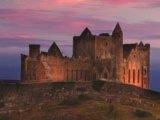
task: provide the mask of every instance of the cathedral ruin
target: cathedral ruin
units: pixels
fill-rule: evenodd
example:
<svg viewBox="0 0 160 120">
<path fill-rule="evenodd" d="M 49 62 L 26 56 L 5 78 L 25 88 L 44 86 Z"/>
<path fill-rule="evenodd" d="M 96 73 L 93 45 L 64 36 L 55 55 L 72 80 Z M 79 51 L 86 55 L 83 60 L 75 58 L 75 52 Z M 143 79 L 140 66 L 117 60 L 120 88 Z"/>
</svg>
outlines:
<svg viewBox="0 0 160 120">
<path fill-rule="evenodd" d="M 87 27 L 79 36 L 73 36 L 73 54 L 71 58 L 67 57 L 64 57 L 54 41 L 51 46 L 47 52 L 40 51 L 40 45 L 29 45 L 29 55 L 21 55 L 21 78 L 22 82 L 26 83 L 41 82 L 46 82 L 69 81 L 85 81 L 100 80 L 120 82 L 122 83 L 134 85 L 143 88 L 149 88 L 150 58 L 150 44 L 143 44 L 142 42 L 133 44 L 123 44 L 123 32 L 118 22 L 111 35 L 107 33 L 102 33 L 98 35 L 93 35 Z"/>
</svg>

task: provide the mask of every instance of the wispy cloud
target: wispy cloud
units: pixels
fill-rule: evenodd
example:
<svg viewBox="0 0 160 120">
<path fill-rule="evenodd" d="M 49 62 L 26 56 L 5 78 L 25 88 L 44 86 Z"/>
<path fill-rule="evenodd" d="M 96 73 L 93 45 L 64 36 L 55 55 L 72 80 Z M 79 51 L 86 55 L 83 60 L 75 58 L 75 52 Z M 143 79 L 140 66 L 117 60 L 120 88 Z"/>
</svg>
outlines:
<svg viewBox="0 0 160 120">
<path fill-rule="evenodd" d="M 24 38 L 37 38 L 46 40 L 49 39 L 54 39 L 58 40 L 58 38 L 54 37 L 58 35 L 60 36 L 71 36 L 69 37 L 64 38 L 64 42 L 67 41 L 72 41 L 72 36 L 75 35 L 79 35 L 81 32 L 85 27 L 89 27 L 94 34 L 98 34 L 102 32 L 107 32 L 111 33 L 116 23 L 116 21 L 108 20 L 108 21 L 90 17 L 92 18 L 81 16 L 77 16 L 75 11 L 63 11 L 63 15 L 61 12 L 56 13 L 55 15 L 53 11 L 28 10 L 10 9 L 0 9 L 0 14 L 3 14 L 0 18 L 0 25 L 4 27 L 0 30 L 0 36 L 2 37 L 11 38 L 15 38 L 19 37 Z M 125 21 L 120 23 L 124 32 L 124 37 L 126 42 L 129 39 L 134 39 L 141 40 L 145 41 L 150 39 L 152 41 L 156 39 L 158 39 L 160 27 L 160 22 L 156 22 L 150 21 L 135 23 L 126 23 Z M 65 19 L 64 18 L 64 14 L 66 14 Z M 47 36 L 52 36 L 50 37 Z"/>
</svg>

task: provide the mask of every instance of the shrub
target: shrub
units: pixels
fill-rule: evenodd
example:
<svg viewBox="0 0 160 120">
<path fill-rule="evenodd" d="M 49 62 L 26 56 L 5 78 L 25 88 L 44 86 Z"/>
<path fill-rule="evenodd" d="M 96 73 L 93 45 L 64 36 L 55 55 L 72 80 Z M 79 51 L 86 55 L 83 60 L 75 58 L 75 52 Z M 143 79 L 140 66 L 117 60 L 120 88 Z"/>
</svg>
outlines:
<svg viewBox="0 0 160 120">
<path fill-rule="evenodd" d="M 75 82 L 66 82 L 66 84 L 65 89 L 69 91 L 73 90 L 75 86 Z"/>
<path fill-rule="evenodd" d="M 49 106 L 44 106 L 46 107 L 42 108 L 43 111 L 47 113 L 52 112 L 53 112 L 59 109 L 59 107 L 50 105 L 47 105 Z"/>
<path fill-rule="evenodd" d="M 4 101 L 0 100 L 0 108 L 3 108 L 5 106 Z"/>
<path fill-rule="evenodd" d="M 86 94 L 80 94 L 78 97 L 79 100 L 87 100 L 91 99 L 90 96 L 89 96 Z"/>
<path fill-rule="evenodd" d="M 4 107 L 5 106 L 3 98 L 3 95 L 0 95 L 0 108 Z"/>
<path fill-rule="evenodd" d="M 107 107 L 107 114 L 109 117 L 116 118 L 118 114 L 115 106 L 111 104 Z"/>
<path fill-rule="evenodd" d="M 56 82 L 52 83 L 53 87 L 57 88 L 55 89 L 60 89 L 64 88 L 68 90 L 72 90 L 74 88 L 75 84 L 74 82 Z"/>
<path fill-rule="evenodd" d="M 92 84 L 93 89 L 97 91 L 100 91 L 103 86 L 104 86 L 105 82 L 106 81 L 95 80 L 97 81 L 93 81 Z"/>
<path fill-rule="evenodd" d="M 152 114 L 151 113 L 147 111 L 139 110 L 138 109 L 134 111 L 134 114 L 135 116 L 140 118 L 152 116 Z"/>
<path fill-rule="evenodd" d="M 70 97 L 72 98 L 64 99 L 61 104 L 61 105 L 65 105 L 69 106 L 76 105 L 80 104 L 80 100 L 78 98 L 74 98 Z"/>
<path fill-rule="evenodd" d="M 54 87 L 58 88 L 59 89 L 63 88 L 65 86 L 65 82 L 56 82 L 52 83 Z"/>
<path fill-rule="evenodd" d="M 5 116 L 1 117 L 0 116 L 0 120 L 9 120 L 9 118 L 7 117 L 3 117 Z"/>
<path fill-rule="evenodd" d="M 82 92 L 86 91 L 86 88 L 82 87 L 78 87 L 77 89 L 76 87 L 76 90 Z"/>
<path fill-rule="evenodd" d="M 20 89 L 21 84 L 20 83 L 16 83 L 16 91 L 18 92 Z"/>
<path fill-rule="evenodd" d="M 111 104 L 108 106 L 108 113 L 110 114 L 114 112 L 115 110 L 116 112 L 115 106 Z"/>
</svg>

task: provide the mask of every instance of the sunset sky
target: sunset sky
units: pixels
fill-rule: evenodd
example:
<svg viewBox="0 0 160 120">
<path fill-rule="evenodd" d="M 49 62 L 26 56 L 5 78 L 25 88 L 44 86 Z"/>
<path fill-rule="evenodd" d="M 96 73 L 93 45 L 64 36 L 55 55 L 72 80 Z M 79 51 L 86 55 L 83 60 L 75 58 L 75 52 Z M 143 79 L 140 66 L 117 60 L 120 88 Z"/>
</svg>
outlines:
<svg viewBox="0 0 160 120">
<path fill-rule="evenodd" d="M 117 22 L 119 22 L 124 33 L 124 43 L 133 43 L 142 41 L 145 43 L 151 43 L 151 88 L 155 90 L 160 90 L 160 81 L 159 77 L 160 71 L 160 9 L 160 0 L 0 0 L 0 79 L 20 79 L 20 54 L 23 53 L 28 54 L 28 47 L 29 43 L 36 43 L 41 44 L 42 50 L 47 51 L 47 50 L 53 41 L 56 41 L 64 55 L 72 56 L 72 37 L 75 35 L 79 35 L 86 26 L 91 30 L 93 34 L 98 34 L 102 32 L 107 32 L 111 33 Z"/>
</svg>

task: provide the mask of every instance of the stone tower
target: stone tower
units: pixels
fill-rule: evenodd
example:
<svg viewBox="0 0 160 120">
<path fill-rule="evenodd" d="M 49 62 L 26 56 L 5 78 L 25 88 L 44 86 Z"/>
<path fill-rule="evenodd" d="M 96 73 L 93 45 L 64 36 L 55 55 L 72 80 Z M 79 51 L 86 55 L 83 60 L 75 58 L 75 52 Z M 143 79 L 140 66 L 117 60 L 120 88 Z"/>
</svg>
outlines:
<svg viewBox="0 0 160 120">
<path fill-rule="evenodd" d="M 91 31 L 87 28 L 85 28 L 83 32 L 82 32 L 80 36 L 74 36 L 73 39 L 73 57 L 77 58 L 81 57 L 85 58 L 83 57 L 91 58 L 95 59 L 95 37 L 96 36 L 92 35 Z"/>
<path fill-rule="evenodd" d="M 121 28 L 119 24 L 120 23 L 117 23 L 112 33 L 112 37 L 114 45 L 116 46 L 114 46 L 115 50 L 114 48 L 115 56 L 115 63 L 116 67 L 115 69 L 116 79 L 121 81 L 122 83 L 123 79 L 123 68 L 122 70 L 123 66 L 123 33 Z"/>
</svg>

